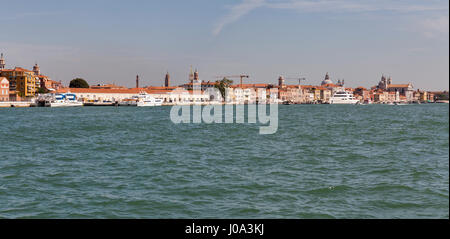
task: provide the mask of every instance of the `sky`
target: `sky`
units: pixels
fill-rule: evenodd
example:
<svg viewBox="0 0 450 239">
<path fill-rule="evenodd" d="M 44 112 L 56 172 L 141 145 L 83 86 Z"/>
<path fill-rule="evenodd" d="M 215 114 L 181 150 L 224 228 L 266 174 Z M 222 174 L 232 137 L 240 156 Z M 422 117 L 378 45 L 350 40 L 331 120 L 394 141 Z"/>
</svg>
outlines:
<svg viewBox="0 0 450 239">
<path fill-rule="evenodd" d="M 170 72 L 172 85 L 187 83 L 190 65 L 199 70 L 202 81 L 215 81 L 221 76 L 244 74 L 250 75 L 247 83 L 276 83 L 280 75 L 290 78 L 307 77 L 303 84 L 320 84 L 327 72 L 333 81 L 344 78 L 348 87 L 370 87 L 376 85 L 383 74 L 392 77 L 394 83 L 412 83 L 416 89 L 435 90 L 449 90 L 449 0 L 188 0 L 117 1 L 113 0 L 42 1 L 0 0 L 3 11 L 0 12 L 0 52 L 4 53 L 8 69 L 17 66 L 31 69 L 35 62 L 39 64 L 42 73 L 67 85 L 72 78 L 80 77 L 92 84 L 112 83 L 129 87 L 134 87 L 136 74 L 140 76 L 141 85 L 162 86 L 166 72 Z M 298 84 L 294 79 L 288 84 Z"/>
</svg>

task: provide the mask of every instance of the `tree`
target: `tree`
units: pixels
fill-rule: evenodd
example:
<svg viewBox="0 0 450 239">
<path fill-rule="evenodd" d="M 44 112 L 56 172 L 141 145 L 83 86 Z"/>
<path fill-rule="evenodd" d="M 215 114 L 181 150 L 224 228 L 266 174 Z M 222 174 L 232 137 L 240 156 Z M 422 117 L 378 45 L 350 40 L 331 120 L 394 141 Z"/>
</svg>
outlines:
<svg viewBox="0 0 450 239">
<path fill-rule="evenodd" d="M 222 96 L 222 99 L 225 99 L 225 92 L 226 88 L 228 88 L 233 82 L 233 81 L 226 78 L 221 79 L 223 80 L 217 81 L 214 87 L 219 90 Z"/>
<path fill-rule="evenodd" d="M 50 92 L 45 88 L 39 87 L 36 92 L 36 93 L 40 94 L 44 94 Z"/>
<path fill-rule="evenodd" d="M 445 91 L 444 91 L 440 93 L 436 95 L 435 94 L 435 99 L 438 100 L 449 100 L 449 92 Z"/>
<path fill-rule="evenodd" d="M 84 79 L 80 78 L 76 78 L 71 81 L 70 80 L 70 84 L 69 87 L 72 88 L 89 88 L 89 85 Z"/>
</svg>

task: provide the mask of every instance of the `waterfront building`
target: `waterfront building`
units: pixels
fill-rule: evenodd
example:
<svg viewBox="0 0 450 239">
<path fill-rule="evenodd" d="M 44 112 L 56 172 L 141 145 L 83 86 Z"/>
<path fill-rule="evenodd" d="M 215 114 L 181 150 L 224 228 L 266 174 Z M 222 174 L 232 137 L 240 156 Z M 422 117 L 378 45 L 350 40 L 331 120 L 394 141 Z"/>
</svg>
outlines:
<svg viewBox="0 0 450 239">
<path fill-rule="evenodd" d="M 310 92 L 313 93 L 314 99 L 313 97 L 313 101 L 317 103 L 321 101 L 321 92 L 320 87 L 316 86 L 312 88 L 311 88 Z"/>
<path fill-rule="evenodd" d="M 320 91 L 320 101 L 323 103 L 329 103 L 330 101 L 331 96 L 332 98 L 332 91 L 325 87 L 318 87 L 318 88 Z"/>
<path fill-rule="evenodd" d="M 0 72 L 0 76 L 8 79 L 10 84 L 10 91 L 16 93 L 20 97 L 34 97 L 36 90 L 36 76 L 33 71 L 31 71 L 18 67 L 13 68 L 15 69 L 2 69 Z"/>
<path fill-rule="evenodd" d="M 302 85 L 300 86 L 301 90 L 301 103 L 310 103 L 314 102 L 315 96 L 315 94 L 314 89 L 318 86 L 306 85 Z"/>
<path fill-rule="evenodd" d="M 76 95 L 77 99 L 84 102 L 103 102 L 107 101 L 114 102 L 119 102 L 125 99 L 129 99 L 141 93 L 146 93 L 155 98 L 159 99 L 163 99 L 163 103 L 177 103 L 200 102 L 206 102 L 210 100 L 209 96 L 200 92 L 195 92 L 191 90 L 186 90 L 182 88 L 172 87 L 149 87 L 145 88 L 130 88 L 132 89 L 124 88 L 109 89 L 99 88 L 62 88 L 56 91 L 56 93 L 71 93 Z"/>
<path fill-rule="evenodd" d="M 372 101 L 370 97 L 370 91 L 363 87 L 358 87 L 354 89 L 353 93 L 355 97 L 356 98 L 360 100 L 360 102 L 368 102 Z"/>
<path fill-rule="evenodd" d="M 380 90 L 376 91 L 375 91 L 373 95 L 373 101 L 377 103 L 386 103 L 388 99 L 388 92 Z"/>
<path fill-rule="evenodd" d="M 422 91 L 418 89 L 418 90 L 414 92 L 414 100 L 420 102 L 427 102 L 428 100 L 428 93 L 426 91 Z"/>
<path fill-rule="evenodd" d="M 432 100 L 434 102 L 440 100 L 448 100 L 449 98 L 449 92 L 447 91 L 435 91 L 431 92 L 428 92 L 431 93 L 433 97 Z M 431 95 L 429 93 L 429 98 Z"/>
<path fill-rule="evenodd" d="M 238 97 L 244 101 L 239 102 L 241 103 L 244 103 L 251 104 L 255 103 L 257 100 L 257 93 L 254 87 L 250 84 L 243 84 L 241 85 L 237 85 L 234 87 L 238 87 L 242 89 L 242 91 L 237 91 L 241 93 L 242 93 L 242 97 Z"/>
<path fill-rule="evenodd" d="M 427 97 L 427 101 L 430 102 L 434 102 L 435 100 L 435 94 L 432 92 L 428 92 Z"/>
<path fill-rule="evenodd" d="M 282 102 L 289 101 L 288 96 L 287 97 L 288 93 L 287 90 L 283 88 L 280 89 L 279 87 L 278 94 L 278 99 Z"/>
<path fill-rule="evenodd" d="M 209 82 L 201 82 L 195 83 L 197 82 L 187 83 L 179 86 L 187 90 L 193 90 L 195 85 L 197 87 L 196 90 L 200 89 L 201 91 L 205 91 L 210 89 L 215 88 L 215 86 L 216 82 L 212 82 L 208 81 Z"/>
<path fill-rule="evenodd" d="M 241 85 L 232 85 L 226 89 L 226 97 L 225 101 L 229 103 L 240 104 L 248 103 L 249 104 L 266 101 L 268 93 L 267 88 L 268 90 L 269 84 L 243 84 Z"/>
<path fill-rule="evenodd" d="M 413 101 L 414 93 L 414 89 L 412 84 L 411 83 L 405 84 L 392 84 L 392 78 L 390 77 L 387 78 L 386 76 L 382 75 L 381 79 L 377 86 L 373 88 L 376 89 L 391 92 L 399 92 L 399 94 L 405 96 L 408 102 Z"/>
<path fill-rule="evenodd" d="M 4 77 L 0 77 L 0 101 L 9 101 L 9 83 L 8 79 Z"/>
<path fill-rule="evenodd" d="M 406 96 L 400 95 L 399 98 L 399 102 L 406 103 L 407 103 L 407 101 Z"/>
<path fill-rule="evenodd" d="M 39 88 L 43 88 L 49 90 L 58 89 L 62 87 L 61 82 L 57 82 L 53 81 L 48 77 L 41 74 L 40 68 L 37 63 L 33 66 L 32 71 L 20 67 L 16 67 L 13 69 L 5 69 L 5 60 L 2 53 L 0 56 L 0 77 L 4 77 L 8 79 L 9 83 L 9 95 L 10 100 L 20 100 L 23 98 L 28 98 L 34 97 L 36 93 Z"/>
<path fill-rule="evenodd" d="M 332 94 L 331 95 L 331 90 L 327 89 L 327 88 L 322 86 L 302 85 L 301 88 L 302 90 L 299 92 L 300 96 L 300 102 L 303 103 L 323 103 L 328 102 Z"/>
<path fill-rule="evenodd" d="M 301 103 L 302 101 L 303 90 L 302 89 L 299 85 L 286 85 L 286 93 L 287 101 L 289 101 L 295 103 Z"/>
<path fill-rule="evenodd" d="M 232 86 L 231 86 L 225 89 L 225 97 L 224 101 L 227 103 L 230 103 L 243 102 L 243 92 L 241 88 L 236 88 Z"/>
<path fill-rule="evenodd" d="M 387 92 L 387 95 L 386 102 L 392 103 L 401 101 L 400 100 L 400 95 L 398 91 L 394 92 Z"/>
<path fill-rule="evenodd" d="M 48 76 L 40 75 L 39 77 L 41 80 L 41 88 L 44 88 L 49 91 L 55 91 L 59 89 L 63 88 L 63 86 L 61 82 L 54 81 L 47 77 Z"/>
<path fill-rule="evenodd" d="M 404 94 L 405 95 L 408 91 L 412 92 L 414 90 L 412 84 L 410 83 L 406 84 L 392 84 L 388 85 L 387 91 L 392 92 L 396 92 L 397 90 L 400 94 Z"/>
</svg>

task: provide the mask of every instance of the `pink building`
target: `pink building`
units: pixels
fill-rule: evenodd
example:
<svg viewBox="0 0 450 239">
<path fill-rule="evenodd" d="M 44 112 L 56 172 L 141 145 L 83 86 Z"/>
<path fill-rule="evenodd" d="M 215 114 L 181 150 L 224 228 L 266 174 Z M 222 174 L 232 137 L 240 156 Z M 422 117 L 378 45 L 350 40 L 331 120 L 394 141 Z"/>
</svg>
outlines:
<svg viewBox="0 0 450 239">
<path fill-rule="evenodd" d="M 9 81 L 4 77 L 0 77 L 0 101 L 9 101 Z"/>
</svg>

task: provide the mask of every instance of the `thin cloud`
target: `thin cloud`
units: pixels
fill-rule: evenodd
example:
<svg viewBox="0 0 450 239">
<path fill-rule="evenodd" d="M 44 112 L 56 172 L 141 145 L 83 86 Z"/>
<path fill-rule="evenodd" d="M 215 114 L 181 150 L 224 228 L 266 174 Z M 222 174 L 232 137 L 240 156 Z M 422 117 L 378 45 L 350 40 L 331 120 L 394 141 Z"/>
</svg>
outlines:
<svg viewBox="0 0 450 239">
<path fill-rule="evenodd" d="M 238 20 L 243 16 L 247 14 L 253 10 L 264 5 L 266 1 L 262 0 L 244 0 L 243 2 L 237 5 L 231 7 L 229 14 L 221 18 L 215 26 L 212 32 L 214 36 L 217 36 L 222 30 L 225 26 L 232 23 L 237 21 Z"/>
<path fill-rule="evenodd" d="M 444 36 L 449 36 L 449 16 L 441 16 L 441 17 L 426 19 L 421 22 L 421 26 L 422 26 L 424 30 L 423 32 L 425 36 L 433 38 L 435 37 Z"/>
<path fill-rule="evenodd" d="M 424 4 L 412 4 L 411 1 L 393 1 L 391 0 L 379 1 L 334 0 L 319 0 L 315 1 L 307 0 L 292 0 L 292 1 L 281 3 L 269 3 L 265 6 L 272 8 L 296 10 L 306 12 L 371 12 L 380 11 L 407 12 L 435 11 L 448 9 L 448 6 L 443 8 L 442 4 L 435 3 L 431 4 L 430 3 Z"/>
<path fill-rule="evenodd" d="M 388 12 L 409 13 L 433 11 L 448 11 L 448 2 L 444 1 L 435 1 L 431 2 L 422 0 L 423 4 L 413 4 L 409 1 L 378 0 L 376 1 L 372 0 L 368 1 L 352 0 L 292 0 L 283 2 L 264 0 L 244 0 L 240 3 L 231 7 L 229 13 L 220 19 L 215 25 L 212 33 L 215 37 L 222 31 L 224 27 L 235 22 L 255 9 L 263 7 L 273 9 L 278 9 L 293 10 L 301 12 L 346 12 L 350 13 L 371 12 Z M 431 22 L 429 23 L 423 23 L 430 25 L 442 25 L 442 22 Z"/>
</svg>

